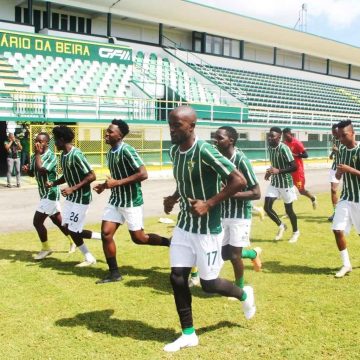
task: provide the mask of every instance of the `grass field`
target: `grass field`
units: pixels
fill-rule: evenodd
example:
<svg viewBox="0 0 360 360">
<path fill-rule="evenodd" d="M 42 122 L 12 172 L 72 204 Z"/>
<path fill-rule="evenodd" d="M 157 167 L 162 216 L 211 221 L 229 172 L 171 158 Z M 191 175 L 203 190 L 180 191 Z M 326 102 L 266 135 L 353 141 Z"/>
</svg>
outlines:
<svg viewBox="0 0 360 360">
<path fill-rule="evenodd" d="M 31 259 L 39 249 L 39 242 L 34 231 L 5 234 L 0 235 L 1 306 L 0 311 L 0 354 L 3 359 L 253 359 L 358 359 L 360 355 L 360 311 L 359 288 L 360 278 L 359 239 L 353 231 L 349 237 L 349 249 L 354 269 L 350 276 L 337 280 L 332 276 L 341 264 L 327 218 L 330 213 L 329 194 L 318 195 L 321 207 L 314 212 L 308 199 L 302 198 L 294 205 L 299 217 L 300 239 L 297 244 L 289 244 L 286 239 L 275 243 L 272 239 L 277 231 L 275 226 L 267 217 L 262 223 L 256 216 L 253 223 L 252 244 L 263 248 L 263 271 L 256 274 L 246 262 L 246 281 L 254 286 L 258 312 L 252 320 L 246 322 L 239 302 L 234 302 L 218 296 L 208 296 L 198 289 L 193 290 L 193 309 L 195 326 L 200 337 L 200 346 L 172 354 L 163 353 L 162 346 L 178 337 L 180 329 L 169 280 L 168 248 L 135 246 L 130 240 L 126 230 L 122 229 L 117 233 L 118 261 L 125 279 L 120 283 L 95 285 L 96 280 L 106 275 L 106 266 L 100 242 L 93 240 L 86 241 L 99 260 L 94 268 L 77 268 L 73 266 L 83 258 L 79 252 L 67 255 L 68 241 L 58 231 L 52 230 L 48 233 L 56 253 L 42 262 L 36 262 Z M 146 219 L 146 231 L 170 234 L 171 228 L 152 219 Z M 222 276 L 233 279 L 231 266 L 227 262 L 222 271 Z M 283 214 L 282 204 L 278 201 L 277 208 Z M 99 223 L 90 228 L 99 230 Z M 291 237 L 288 229 L 285 238 Z"/>
</svg>

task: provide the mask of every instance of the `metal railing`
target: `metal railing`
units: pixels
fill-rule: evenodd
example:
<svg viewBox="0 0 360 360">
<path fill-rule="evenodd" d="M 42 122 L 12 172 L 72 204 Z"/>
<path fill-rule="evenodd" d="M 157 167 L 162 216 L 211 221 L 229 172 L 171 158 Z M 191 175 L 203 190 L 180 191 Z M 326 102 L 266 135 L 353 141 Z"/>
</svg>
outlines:
<svg viewBox="0 0 360 360">
<path fill-rule="evenodd" d="M 224 109 L 219 110 L 215 104 L 191 103 L 180 100 L 174 100 L 168 101 L 153 99 L 118 97 L 114 97 L 62 94 L 57 94 L 28 92 L 0 91 L 0 117 L 5 117 L 10 119 L 24 118 L 35 121 L 76 121 L 80 122 L 91 121 L 106 121 L 115 117 L 119 117 L 125 120 L 135 120 L 166 121 L 169 112 L 176 107 L 183 105 L 189 105 L 195 108 L 201 107 L 201 118 L 211 121 L 215 121 L 217 117 L 224 114 Z M 230 108 L 227 112 L 230 119 L 236 119 L 235 121 L 242 122 L 244 117 L 244 109 L 240 108 Z"/>
</svg>

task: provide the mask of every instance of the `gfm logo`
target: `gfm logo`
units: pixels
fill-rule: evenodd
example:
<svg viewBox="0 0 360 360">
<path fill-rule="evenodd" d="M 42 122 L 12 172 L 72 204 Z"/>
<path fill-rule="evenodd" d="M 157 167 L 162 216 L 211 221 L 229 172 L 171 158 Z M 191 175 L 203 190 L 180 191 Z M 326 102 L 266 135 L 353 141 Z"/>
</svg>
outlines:
<svg viewBox="0 0 360 360">
<path fill-rule="evenodd" d="M 115 58 L 119 58 L 123 60 L 130 60 L 130 53 L 128 50 L 124 50 L 107 48 L 100 48 L 99 51 L 99 56 L 104 58 L 111 59 Z"/>
</svg>

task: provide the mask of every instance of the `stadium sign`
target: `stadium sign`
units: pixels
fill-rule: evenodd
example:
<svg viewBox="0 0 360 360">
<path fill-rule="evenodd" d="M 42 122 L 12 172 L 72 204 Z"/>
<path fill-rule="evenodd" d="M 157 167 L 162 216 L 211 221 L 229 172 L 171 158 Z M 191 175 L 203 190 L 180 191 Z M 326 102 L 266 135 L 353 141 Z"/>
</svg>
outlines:
<svg viewBox="0 0 360 360">
<path fill-rule="evenodd" d="M 126 46 L 112 45 L 103 44 L 92 42 L 72 40 L 61 38 L 37 35 L 32 35 L 14 32 L 6 32 L 0 31 L 0 49 L 1 53 L 8 51 L 12 53 L 21 52 L 19 53 L 37 55 L 70 58 L 85 60 L 114 63 L 123 63 L 127 64 L 132 62 L 132 49 Z"/>
</svg>

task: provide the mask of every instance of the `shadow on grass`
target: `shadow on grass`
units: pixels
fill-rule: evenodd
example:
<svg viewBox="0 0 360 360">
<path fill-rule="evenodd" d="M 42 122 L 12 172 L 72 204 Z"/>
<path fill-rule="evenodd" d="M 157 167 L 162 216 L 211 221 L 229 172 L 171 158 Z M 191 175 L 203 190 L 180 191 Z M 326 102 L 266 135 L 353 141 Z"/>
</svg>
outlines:
<svg viewBox="0 0 360 360">
<path fill-rule="evenodd" d="M 84 326 L 88 329 L 96 333 L 100 333 L 117 337 L 127 337 L 144 341 L 154 341 L 162 343 L 173 341 L 179 334 L 174 329 L 154 327 L 139 320 L 124 320 L 112 317 L 114 310 L 109 309 L 104 310 L 82 313 L 70 318 L 66 318 L 55 321 L 55 326 L 66 327 L 71 327 Z M 206 332 L 214 331 L 220 328 L 227 327 L 241 327 L 239 324 L 223 321 L 216 324 L 197 329 L 197 333 L 200 335 Z"/>
<path fill-rule="evenodd" d="M 47 268 L 55 270 L 61 275 L 73 275 L 97 279 L 101 279 L 108 275 L 108 272 L 95 266 L 80 268 L 75 266 L 80 262 L 68 259 L 61 260 L 50 256 L 41 261 L 34 261 L 33 256 L 38 252 L 23 250 L 0 249 L 0 260 L 3 259 L 14 263 L 19 262 L 27 263 L 27 266 L 32 266 L 40 268 Z M 154 267 L 146 269 L 138 269 L 131 266 L 120 267 L 120 272 L 125 276 L 143 277 L 145 279 L 137 280 L 130 280 L 129 282 L 125 282 L 126 286 L 133 286 L 137 287 L 142 286 L 147 286 L 163 292 L 172 292 L 169 280 L 169 273 L 166 273 L 162 270 L 167 270 L 167 268 Z M 104 262 L 101 259 L 98 263 Z"/>
<path fill-rule="evenodd" d="M 284 265 L 277 261 L 267 261 L 263 262 L 263 266 L 262 271 L 265 273 L 282 273 L 295 274 L 314 275 L 333 275 L 339 268 L 330 268 L 328 267 L 318 268 L 302 265 Z"/>
</svg>

